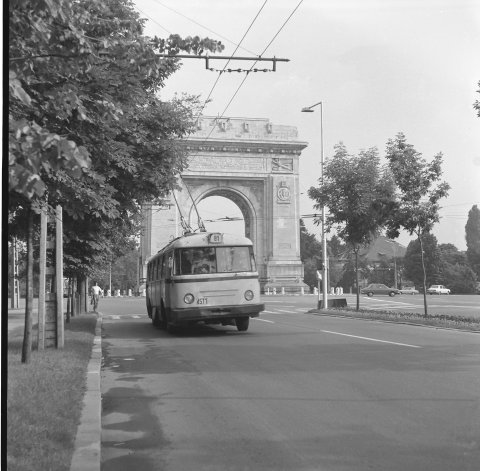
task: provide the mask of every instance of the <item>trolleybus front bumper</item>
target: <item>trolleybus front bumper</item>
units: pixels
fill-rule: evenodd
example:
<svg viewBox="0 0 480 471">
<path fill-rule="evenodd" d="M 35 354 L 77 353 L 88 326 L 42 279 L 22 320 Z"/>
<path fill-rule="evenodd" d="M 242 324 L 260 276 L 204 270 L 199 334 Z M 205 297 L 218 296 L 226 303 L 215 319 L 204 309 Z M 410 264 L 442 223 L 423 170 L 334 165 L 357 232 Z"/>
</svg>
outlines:
<svg viewBox="0 0 480 471">
<path fill-rule="evenodd" d="M 207 308 L 206 306 L 180 309 L 170 309 L 167 313 L 170 323 L 175 324 L 220 319 L 231 319 L 239 317 L 258 317 L 260 312 L 265 309 L 265 304 L 248 304 L 250 305 L 212 306 Z"/>
</svg>

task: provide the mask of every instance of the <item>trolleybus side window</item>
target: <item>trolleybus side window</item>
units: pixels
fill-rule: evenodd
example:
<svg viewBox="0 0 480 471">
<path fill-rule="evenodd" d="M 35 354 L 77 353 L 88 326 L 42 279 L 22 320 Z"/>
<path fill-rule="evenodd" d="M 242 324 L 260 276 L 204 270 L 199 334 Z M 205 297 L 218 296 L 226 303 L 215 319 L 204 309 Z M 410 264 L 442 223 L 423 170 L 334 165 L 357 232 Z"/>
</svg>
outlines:
<svg viewBox="0 0 480 471">
<path fill-rule="evenodd" d="M 162 262 L 161 275 L 161 277 L 165 279 L 169 279 L 171 274 L 169 262 L 172 256 L 171 252 L 167 254 L 164 254 Z"/>
</svg>

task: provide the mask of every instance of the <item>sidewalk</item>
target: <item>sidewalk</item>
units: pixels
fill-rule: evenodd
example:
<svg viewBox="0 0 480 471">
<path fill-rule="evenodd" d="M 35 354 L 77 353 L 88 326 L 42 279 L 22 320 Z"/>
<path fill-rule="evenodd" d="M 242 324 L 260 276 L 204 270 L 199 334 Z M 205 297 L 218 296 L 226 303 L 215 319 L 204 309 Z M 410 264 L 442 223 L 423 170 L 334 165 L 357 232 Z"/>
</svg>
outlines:
<svg viewBox="0 0 480 471">
<path fill-rule="evenodd" d="M 92 350 L 86 373 L 86 391 L 84 396 L 81 416 L 75 440 L 74 449 L 70 471 L 100 471 L 101 447 L 101 395 L 100 378 L 102 355 L 101 336 L 102 314 L 98 313 Z M 8 308 L 8 332 L 20 327 L 24 328 L 25 316 L 25 302 L 21 300 L 19 308 Z M 38 323 L 38 303 L 35 299 L 32 313 L 33 326 Z"/>
</svg>

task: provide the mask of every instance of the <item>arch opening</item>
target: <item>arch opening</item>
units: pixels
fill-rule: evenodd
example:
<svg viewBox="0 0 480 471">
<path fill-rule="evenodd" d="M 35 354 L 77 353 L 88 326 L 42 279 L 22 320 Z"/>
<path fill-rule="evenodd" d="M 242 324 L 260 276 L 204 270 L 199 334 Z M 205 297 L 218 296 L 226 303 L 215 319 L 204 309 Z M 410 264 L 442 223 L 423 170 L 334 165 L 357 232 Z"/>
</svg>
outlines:
<svg viewBox="0 0 480 471">
<path fill-rule="evenodd" d="M 242 235 L 246 235 L 246 227 L 244 214 L 238 204 L 228 197 L 216 195 L 210 195 L 203 198 L 197 205 L 198 210 L 208 232 L 222 232 Z"/>
</svg>

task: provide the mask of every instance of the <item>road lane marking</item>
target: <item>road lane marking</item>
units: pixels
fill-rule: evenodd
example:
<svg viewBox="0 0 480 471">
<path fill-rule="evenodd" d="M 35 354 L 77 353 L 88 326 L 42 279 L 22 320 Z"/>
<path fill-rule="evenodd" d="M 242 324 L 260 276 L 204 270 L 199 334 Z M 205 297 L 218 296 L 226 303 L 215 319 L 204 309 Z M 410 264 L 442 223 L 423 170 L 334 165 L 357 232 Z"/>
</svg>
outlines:
<svg viewBox="0 0 480 471">
<path fill-rule="evenodd" d="M 277 312 L 290 313 L 291 313 L 291 310 L 285 310 L 277 309 Z"/>
<path fill-rule="evenodd" d="M 354 338 L 371 341 L 376 342 L 391 344 L 400 346 L 404 346 L 414 348 L 423 348 L 420 346 L 414 345 L 384 340 L 371 338 L 360 336 L 332 331 L 325 330 L 321 330 L 321 332 L 328 333 L 336 335 L 344 336 Z"/>
<path fill-rule="evenodd" d="M 264 322 L 274 324 L 275 322 L 269 320 L 258 318 L 252 318 L 255 320 Z"/>
</svg>

